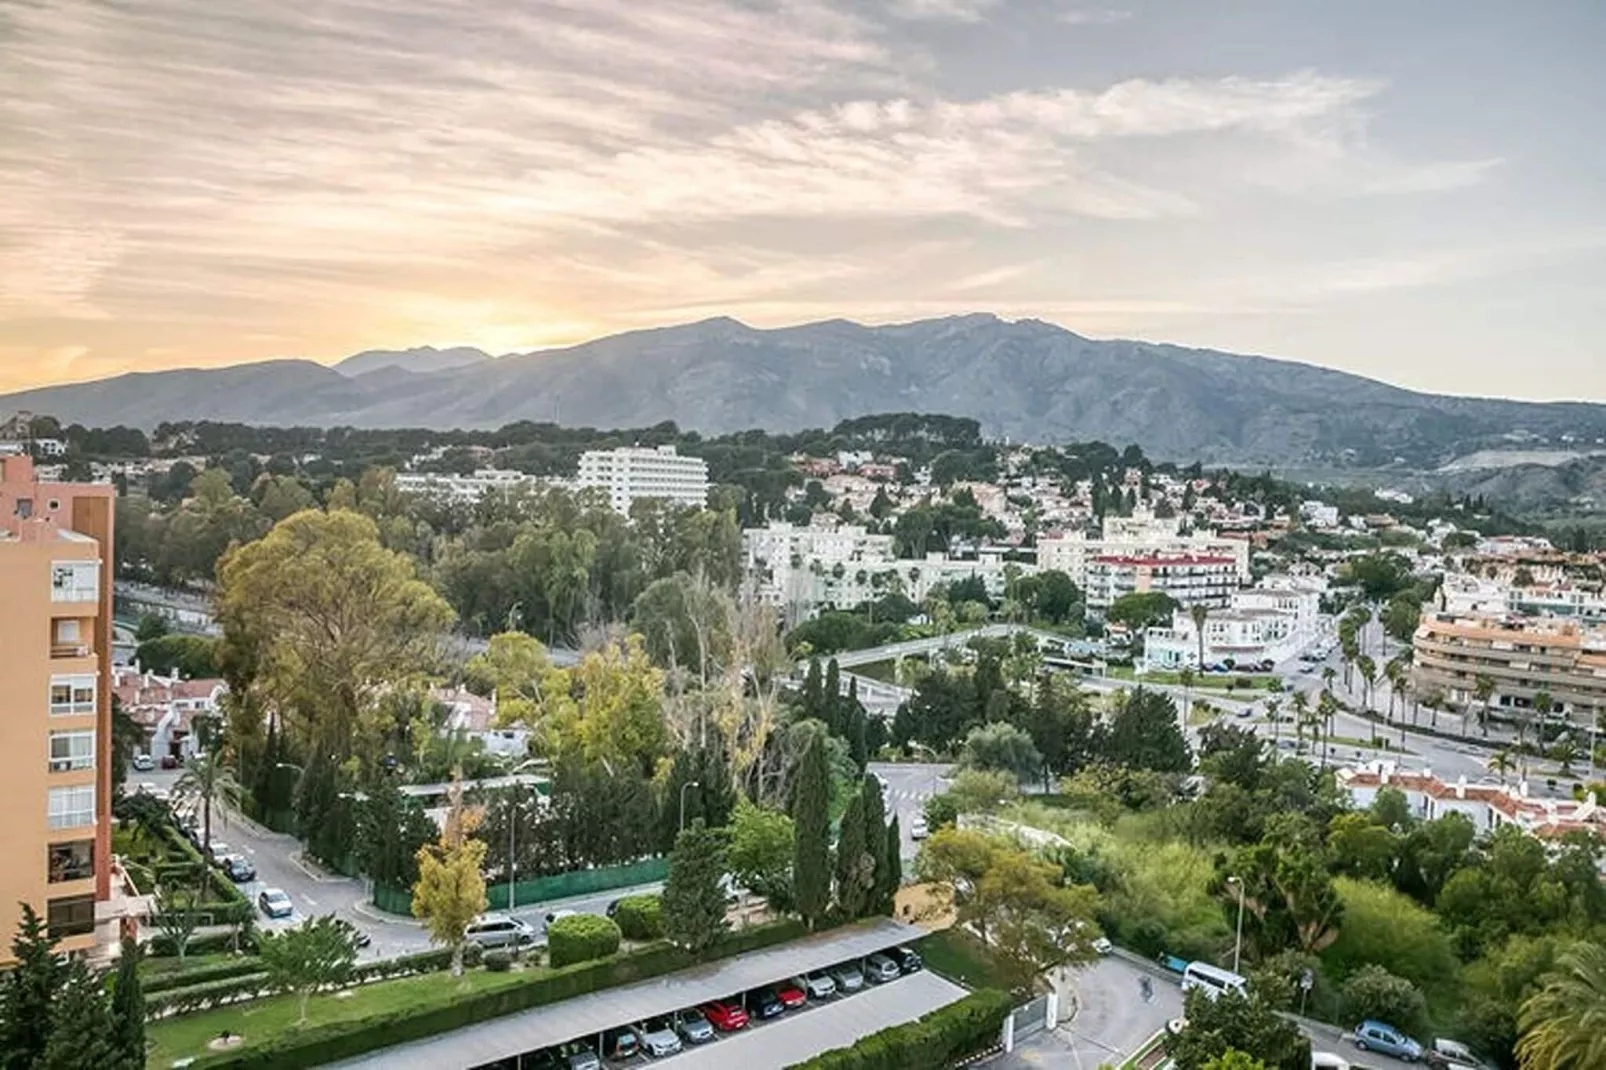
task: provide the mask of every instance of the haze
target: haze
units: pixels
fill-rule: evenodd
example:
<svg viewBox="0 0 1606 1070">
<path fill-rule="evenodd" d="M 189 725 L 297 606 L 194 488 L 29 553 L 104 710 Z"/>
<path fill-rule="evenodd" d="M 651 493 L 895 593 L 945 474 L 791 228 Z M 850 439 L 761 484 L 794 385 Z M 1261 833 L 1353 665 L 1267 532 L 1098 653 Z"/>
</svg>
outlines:
<svg viewBox="0 0 1606 1070">
<path fill-rule="evenodd" d="M 1140 337 L 1304 359 L 1436 392 L 1605 400 L 1606 150 L 1596 128 L 1606 99 L 1597 59 L 1606 38 L 1606 5 L 1455 0 L 1084 4 L 1061 0 L 483 0 L 330 0 L 311 6 L 255 0 L 0 0 L 0 390 L 142 370 L 296 356 L 332 361 L 361 348 L 469 344 L 497 352 L 566 344 L 613 331 L 727 314 L 764 327 L 839 316 L 876 322 L 974 310 L 1042 317 L 1088 335 Z"/>
</svg>

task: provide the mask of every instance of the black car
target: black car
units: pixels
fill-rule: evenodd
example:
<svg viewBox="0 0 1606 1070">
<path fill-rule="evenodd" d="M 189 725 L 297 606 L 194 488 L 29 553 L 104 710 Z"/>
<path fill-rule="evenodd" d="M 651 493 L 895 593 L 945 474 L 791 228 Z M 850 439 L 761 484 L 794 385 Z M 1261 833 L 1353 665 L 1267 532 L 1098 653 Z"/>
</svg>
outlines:
<svg viewBox="0 0 1606 1070">
<path fill-rule="evenodd" d="M 756 1018 L 765 1019 L 776 1017 L 784 1013 L 785 1007 L 779 998 L 772 989 L 764 988 L 752 992 L 748 995 L 746 1003 L 748 1011 Z"/>
<path fill-rule="evenodd" d="M 221 861 L 221 865 L 230 880 L 236 883 L 244 883 L 254 880 L 257 876 L 256 871 L 249 861 L 242 856 L 230 854 L 225 856 Z"/>
<path fill-rule="evenodd" d="M 902 973 L 906 974 L 922 969 L 923 961 L 919 953 L 910 948 L 901 946 L 884 953 L 897 964 Z"/>
</svg>

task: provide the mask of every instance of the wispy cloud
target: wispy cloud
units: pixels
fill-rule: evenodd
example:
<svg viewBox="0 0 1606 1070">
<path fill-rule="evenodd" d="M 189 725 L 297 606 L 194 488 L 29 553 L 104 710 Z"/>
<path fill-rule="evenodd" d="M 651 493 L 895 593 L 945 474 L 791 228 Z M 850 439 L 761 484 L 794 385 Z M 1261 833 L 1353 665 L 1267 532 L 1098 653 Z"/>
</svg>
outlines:
<svg viewBox="0 0 1606 1070">
<path fill-rule="evenodd" d="M 1132 11 L 1126 9 L 1090 7 L 1075 7 L 1061 11 L 1056 17 L 1060 22 L 1070 25 L 1109 25 L 1126 21 L 1134 16 Z"/>
</svg>

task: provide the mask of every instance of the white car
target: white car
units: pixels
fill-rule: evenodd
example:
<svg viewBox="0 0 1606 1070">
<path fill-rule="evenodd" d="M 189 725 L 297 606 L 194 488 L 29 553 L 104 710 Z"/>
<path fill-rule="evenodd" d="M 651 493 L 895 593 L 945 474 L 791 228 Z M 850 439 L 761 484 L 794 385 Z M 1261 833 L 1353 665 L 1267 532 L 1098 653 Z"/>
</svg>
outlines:
<svg viewBox="0 0 1606 1070">
<path fill-rule="evenodd" d="M 927 823 L 923 815 L 917 815 L 911 820 L 910 827 L 910 835 L 913 840 L 924 840 L 929 834 Z"/>
<path fill-rule="evenodd" d="M 151 771 L 155 769 L 155 760 L 149 753 L 140 753 L 133 756 L 131 764 L 133 769 L 137 771 Z"/>
<path fill-rule="evenodd" d="M 667 1019 L 655 1019 L 634 1026 L 633 1029 L 643 1049 L 654 1058 L 660 1058 L 675 1054 L 682 1050 L 682 1041 L 675 1031 L 672 1022 Z"/>
<path fill-rule="evenodd" d="M 835 995 L 837 991 L 837 985 L 830 975 L 821 970 L 807 976 L 793 979 L 793 984 L 806 990 L 811 999 L 827 999 Z"/>
</svg>

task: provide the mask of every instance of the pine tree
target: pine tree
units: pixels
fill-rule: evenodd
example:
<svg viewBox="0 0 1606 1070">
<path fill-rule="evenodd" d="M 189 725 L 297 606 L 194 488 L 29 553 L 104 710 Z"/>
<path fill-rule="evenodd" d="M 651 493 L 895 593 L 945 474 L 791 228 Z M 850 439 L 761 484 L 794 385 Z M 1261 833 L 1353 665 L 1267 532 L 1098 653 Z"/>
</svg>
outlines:
<svg viewBox="0 0 1606 1070">
<path fill-rule="evenodd" d="M 820 716 L 826 725 L 829 734 L 839 736 L 843 734 L 842 715 L 843 699 L 840 687 L 840 668 L 834 657 L 827 665 L 822 698 Z"/>
<path fill-rule="evenodd" d="M 817 731 L 811 731 L 803 748 L 793 780 L 794 788 L 791 812 L 796 832 L 794 856 L 794 897 L 799 912 L 812 929 L 826 917 L 830 898 L 829 843 L 829 778 L 824 735 Z"/>
<path fill-rule="evenodd" d="M 869 755 L 867 737 L 866 712 L 857 697 L 857 677 L 850 683 L 850 693 L 847 701 L 846 722 L 846 733 L 850 755 L 861 773 L 866 772 Z"/>
<path fill-rule="evenodd" d="M 901 836 L 899 817 L 894 813 L 887 827 L 886 846 L 886 866 L 877 873 L 878 896 L 877 913 L 892 915 L 895 909 L 895 897 L 902 885 Z"/>
<path fill-rule="evenodd" d="M 42 1057 L 36 1065 L 39 1070 L 80 1070 L 114 1066 L 119 1054 L 114 1044 L 114 1023 L 104 988 L 99 978 L 78 958 L 67 969 L 62 987 L 51 1007 L 48 1018 L 49 1033 Z"/>
<path fill-rule="evenodd" d="M 822 698 L 824 693 L 820 661 L 816 658 L 810 660 L 802 693 L 803 718 L 823 719 Z"/>
<path fill-rule="evenodd" d="M 887 848 L 885 807 L 880 780 L 867 774 L 864 778 L 862 789 L 864 804 L 863 822 L 865 831 L 866 852 L 870 860 L 870 885 L 862 914 L 883 913 L 882 904 L 887 867 Z"/>
<path fill-rule="evenodd" d="M 66 972 L 65 960 L 56 953 L 46 925 L 29 904 L 22 903 L 20 921 L 12 942 L 13 967 L 0 974 L 0 1067 L 4 1070 L 33 1070 L 43 1055 L 49 1037 L 51 1004 Z"/>
<path fill-rule="evenodd" d="M 146 1063 L 145 1004 L 137 968 L 142 953 L 135 940 L 125 937 L 122 942 L 121 954 L 112 995 L 111 1012 L 113 1023 L 112 1041 L 115 1052 L 114 1070 L 143 1070 Z"/>
<path fill-rule="evenodd" d="M 714 945 L 727 928 L 725 894 L 721 882 L 726 870 L 726 835 L 724 829 L 710 829 L 700 819 L 679 834 L 669 860 L 669 870 L 662 897 L 662 916 L 665 935 L 672 943 L 698 955 Z"/>
<path fill-rule="evenodd" d="M 866 839 L 864 794 L 862 790 L 852 796 L 841 820 L 837 847 L 835 873 L 836 883 L 836 897 L 840 916 L 849 921 L 864 914 L 873 877 Z"/>
</svg>

